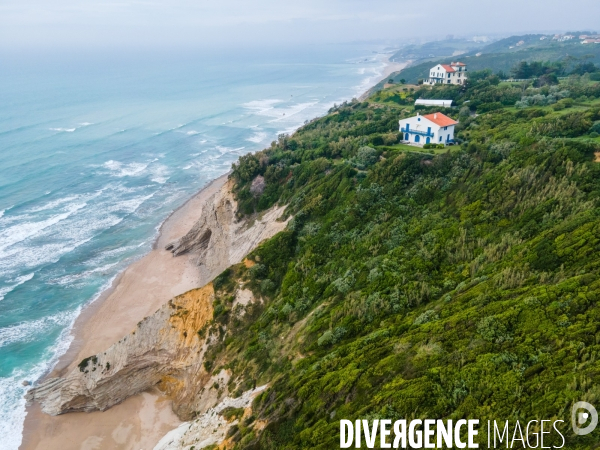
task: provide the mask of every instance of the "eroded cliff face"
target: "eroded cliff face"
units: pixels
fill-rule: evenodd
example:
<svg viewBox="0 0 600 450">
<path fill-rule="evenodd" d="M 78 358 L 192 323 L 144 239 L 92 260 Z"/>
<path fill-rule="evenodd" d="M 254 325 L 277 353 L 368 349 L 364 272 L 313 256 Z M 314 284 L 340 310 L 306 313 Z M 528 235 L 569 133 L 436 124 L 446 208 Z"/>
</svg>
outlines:
<svg viewBox="0 0 600 450">
<path fill-rule="evenodd" d="M 250 220 L 236 220 L 235 215 L 237 204 L 231 191 L 232 181 L 228 181 L 223 188 L 212 197 L 203 211 L 200 219 L 185 236 L 167 245 L 166 249 L 171 251 L 175 257 L 190 252 L 194 254 L 203 279 L 212 279 L 228 267 L 239 262 L 262 241 L 271 237 L 285 228 L 289 219 L 284 221 L 278 221 L 286 207 L 274 207 L 268 210 L 261 215 Z"/>
<path fill-rule="evenodd" d="M 252 413 L 251 403 L 254 398 L 269 386 L 264 385 L 252 390 L 247 391 L 237 398 L 225 397 L 215 406 L 193 420 L 182 424 L 164 436 L 154 448 L 154 450 L 189 450 L 190 448 L 201 449 L 211 445 L 220 444 L 225 441 L 228 431 L 241 420 L 248 419 Z M 225 413 L 233 409 L 241 410 L 236 417 L 230 417 Z M 221 445 L 220 448 L 227 448 L 227 445 Z"/>
<path fill-rule="evenodd" d="M 54 415 L 77 411 L 105 410 L 142 391 L 156 387 L 173 400 L 173 411 L 183 420 L 187 420 L 208 409 L 227 393 L 227 389 L 211 387 L 226 386 L 230 377 L 225 370 L 212 376 L 203 367 L 203 358 L 208 342 L 205 333 L 213 314 L 212 307 L 214 292 L 211 282 L 205 286 L 182 294 L 171 300 L 152 315 L 139 322 L 135 329 L 104 352 L 86 358 L 65 377 L 47 379 L 29 391 L 26 397 L 28 402 L 39 401 L 44 412 Z M 238 263 L 261 242 L 285 228 L 287 221 L 277 221 L 283 211 L 282 207 L 271 209 L 250 223 L 235 220 L 236 203 L 230 191 L 228 182 L 222 189 L 209 199 L 203 210 L 201 218 L 185 236 L 168 246 L 175 256 L 190 252 L 195 255 L 203 279 L 211 279 L 231 265 Z"/>
<path fill-rule="evenodd" d="M 212 300 L 214 292 L 211 283 L 205 287 L 193 290 L 176 297 L 159 309 L 156 313 L 140 322 L 132 332 L 103 352 L 85 359 L 65 377 L 48 379 L 27 393 L 27 399 L 40 401 L 44 412 L 54 415 L 75 411 L 105 410 L 130 396 L 157 385 L 166 393 L 170 393 L 177 397 L 185 397 L 185 392 L 194 389 L 193 383 L 202 373 L 201 367 L 205 340 L 197 333 L 212 317 Z"/>
</svg>

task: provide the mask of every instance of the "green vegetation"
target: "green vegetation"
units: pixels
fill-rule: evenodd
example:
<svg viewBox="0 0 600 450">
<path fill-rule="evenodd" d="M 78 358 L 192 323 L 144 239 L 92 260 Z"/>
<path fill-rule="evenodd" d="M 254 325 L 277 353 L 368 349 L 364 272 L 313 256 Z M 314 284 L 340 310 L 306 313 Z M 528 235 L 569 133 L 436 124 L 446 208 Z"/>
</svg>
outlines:
<svg viewBox="0 0 600 450">
<path fill-rule="evenodd" d="M 220 414 L 229 422 L 230 422 L 234 420 L 239 419 L 243 416 L 244 412 L 244 408 L 240 408 L 228 407 L 224 409 L 223 409 Z"/>
<path fill-rule="evenodd" d="M 486 44 L 464 39 L 453 39 L 455 38 L 442 41 L 432 41 L 421 44 L 410 44 L 405 46 L 392 55 L 390 59 L 393 61 L 420 60 L 446 56 L 454 54 L 457 52 L 469 52 L 479 49 Z"/>
<path fill-rule="evenodd" d="M 574 401 L 599 402 L 600 342 L 600 165 L 593 160 L 600 149 L 600 83 L 591 82 L 588 76 L 573 75 L 556 86 L 501 83 L 497 76 L 480 75 L 467 86 L 422 87 L 398 101 L 396 85 L 364 102 L 346 103 L 308 124 L 292 136 L 282 136 L 265 151 L 242 157 L 233 169 L 240 214 L 258 214 L 275 204 L 288 204 L 287 213 L 293 217 L 287 229 L 262 244 L 249 257 L 254 263 L 233 266 L 216 279 L 215 317 L 207 333 L 215 338 L 207 353 L 207 370 L 231 369 L 230 389 L 238 393 L 267 382 L 271 386 L 254 401 L 253 413 L 268 426 L 260 432 L 249 423 L 230 432 L 238 448 L 285 449 L 331 449 L 339 446 L 339 419 L 416 418 L 503 420 L 563 419 L 568 449 L 597 448 L 598 432 L 575 438 L 570 428 L 570 408 Z M 412 114 L 411 100 L 417 95 L 427 98 L 452 98 L 458 106 L 447 114 L 460 120 L 457 137 L 461 144 L 435 152 L 398 145 L 398 119 Z M 232 302 L 239 282 L 264 301 L 251 303 L 244 313 Z M 255 198 L 250 192 L 251 182 L 261 174 L 266 182 L 263 194 Z M 484 426 L 479 437 L 486 441 Z"/>
<path fill-rule="evenodd" d="M 92 370 L 96 370 L 94 366 L 97 364 L 97 356 L 94 355 L 83 359 L 78 365 L 80 372 L 84 372 L 87 373 L 88 371 L 87 367 L 90 362 L 92 363 Z M 107 370 L 108 370 L 110 366 L 107 362 Z"/>
<path fill-rule="evenodd" d="M 396 83 L 401 79 L 414 84 L 427 77 L 431 67 L 437 63 L 447 64 L 458 59 L 466 63 L 469 71 L 475 71 L 488 70 L 492 73 L 499 73 L 505 78 L 509 76 L 514 67 L 524 62 L 548 61 L 547 65 L 559 64 L 563 74 L 575 73 L 581 75 L 583 69 L 590 73 L 589 64 L 600 66 L 600 46 L 594 44 L 582 45 L 578 39 L 564 42 L 553 41 L 549 35 L 546 40 L 539 40 L 544 35 L 527 35 L 523 36 L 515 36 L 495 42 L 484 47 L 471 50 L 461 56 L 451 56 L 453 52 L 432 53 L 435 57 L 423 59 L 416 54 L 411 57 L 407 57 L 403 54 L 393 55 L 397 60 L 404 59 L 417 60 L 409 67 L 389 77 Z M 384 86 L 380 82 L 372 91 L 380 90 Z M 541 75 L 519 76 L 515 78 L 528 78 Z M 523 40 L 523 45 L 516 45 Z"/>
</svg>

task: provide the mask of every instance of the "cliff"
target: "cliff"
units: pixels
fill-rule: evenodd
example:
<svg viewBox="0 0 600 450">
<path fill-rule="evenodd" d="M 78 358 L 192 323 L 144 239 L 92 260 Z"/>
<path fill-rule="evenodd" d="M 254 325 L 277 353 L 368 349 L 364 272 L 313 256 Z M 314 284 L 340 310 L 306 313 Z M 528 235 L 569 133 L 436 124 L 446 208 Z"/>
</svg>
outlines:
<svg viewBox="0 0 600 450">
<path fill-rule="evenodd" d="M 174 411 L 183 419 L 192 417 L 196 411 L 202 411 L 211 406 L 226 392 L 222 389 L 204 389 L 205 385 L 226 385 L 229 375 L 224 371 L 212 377 L 203 367 L 203 357 L 209 337 L 205 336 L 205 331 L 212 318 L 213 286 L 210 284 L 175 297 L 153 314 L 140 322 L 133 331 L 105 351 L 84 359 L 67 376 L 48 379 L 29 391 L 26 398 L 28 402 L 39 401 L 44 412 L 54 415 L 77 411 L 105 410 L 131 396 L 155 386 L 172 399 Z M 184 237 L 168 246 L 175 256 L 190 252 L 194 255 L 203 279 L 211 279 L 232 264 L 240 262 L 244 256 L 261 242 L 285 228 L 287 221 L 277 221 L 283 211 L 283 207 L 272 207 L 259 218 L 235 221 L 236 202 L 231 193 L 231 184 L 227 183 L 207 201 L 200 219 Z"/>
<path fill-rule="evenodd" d="M 203 279 L 211 279 L 228 267 L 239 262 L 253 249 L 261 242 L 285 228 L 287 221 L 278 221 L 286 207 L 273 207 L 266 211 L 259 217 L 246 218 L 238 221 L 235 216 L 237 205 L 232 192 L 234 182 L 230 181 L 208 201 L 210 208 L 205 208 L 199 220 L 185 236 L 167 245 L 166 249 L 172 251 L 174 256 L 190 253 L 194 253 Z"/>
<path fill-rule="evenodd" d="M 105 410 L 131 396 L 159 383 L 166 393 L 187 392 L 200 371 L 204 340 L 197 333 L 211 319 L 213 288 L 210 284 L 176 297 L 159 309 L 156 313 L 140 322 L 132 332 L 103 352 L 85 359 L 65 377 L 49 379 L 28 393 L 28 399 L 41 401 L 43 412 L 53 415 L 74 411 Z"/>
<path fill-rule="evenodd" d="M 203 448 L 223 442 L 231 429 L 242 421 L 247 424 L 253 422 L 251 403 L 256 396 L 267 388 L 267 384 L 252 390 L 247 391 L 237 398 L 225 397 L 221 402 L 192 421 L 186 422 L 164 436 L 154 448 L 154 450 L 182 450 L 192 448 Z"/>
</svg>

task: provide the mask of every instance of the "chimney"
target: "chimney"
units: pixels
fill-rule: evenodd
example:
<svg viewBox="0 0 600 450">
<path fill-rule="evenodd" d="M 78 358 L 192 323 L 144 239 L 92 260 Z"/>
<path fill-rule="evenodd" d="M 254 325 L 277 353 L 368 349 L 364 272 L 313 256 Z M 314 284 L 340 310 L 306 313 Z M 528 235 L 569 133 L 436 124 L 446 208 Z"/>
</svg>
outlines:
<svg viewBox="0 0 600 450">
<path fill-rule="evenodd" d="M 434 114 L 434 119 L 437 119 L 437 113 Z"/>
<path fill-rule="evenodd" d="M 421 113 L 417 112 L 417 116 L 420 116 L 420 114 Z"/>
</svg>

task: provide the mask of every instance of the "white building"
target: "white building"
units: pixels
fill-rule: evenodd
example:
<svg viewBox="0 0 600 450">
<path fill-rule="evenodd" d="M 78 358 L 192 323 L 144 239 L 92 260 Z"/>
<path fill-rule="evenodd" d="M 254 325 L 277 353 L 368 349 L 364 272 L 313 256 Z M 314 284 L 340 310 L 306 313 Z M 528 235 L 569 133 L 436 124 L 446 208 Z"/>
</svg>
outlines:
<svg viewBox="0 0 600 450">
<path fill-rule="evenodd" d="M 421 116 L 420 113 L 416 116 L 405 119 L 399 120 L 399 131 L 403 134 L 402 141 L 412 144 L 421 145 L 432 143 L 441 143 L 448 144 L 454 142 L 454 129 L 457 122 L 441 113 L 435 113 Z"/>
<path fill-rule="evenodd" d="M 448 100 L 426 99 L 420 99 L 420 98 L 415 101 L 415 106 L 436 106 L 441 107 L 448 108 L 452 106 L 452 100 Z"/>
<path fill-rule="evenodd" d="M 424 84 L 434 85 L 435 84 L 456 84 L 460 85 L 465 83 L 467 79 L 467 71 L 466 64 L 459 62 L 452 62 L 448 65 L 444 64 L 440 64 L 430 69 L 429 78 L 424 81 Z"/>
<path fill-rule="evenodd" d="M 556 34 L 553 38 L 553 40 L 556 40 L 560 42 L 564 42 L 565 41 L 574 39 L 576 37 L 573 35 L 568 35 Z"/>
</svg>

